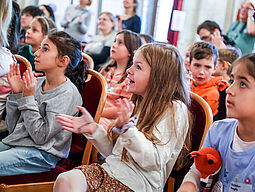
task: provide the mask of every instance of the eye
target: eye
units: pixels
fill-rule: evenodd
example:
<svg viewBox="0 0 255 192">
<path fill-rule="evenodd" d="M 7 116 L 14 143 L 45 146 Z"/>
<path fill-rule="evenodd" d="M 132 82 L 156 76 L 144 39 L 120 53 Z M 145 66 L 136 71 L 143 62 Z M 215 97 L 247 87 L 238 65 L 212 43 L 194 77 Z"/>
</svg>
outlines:
<svg viewBox="0 0 255 192">
<path fill-rule="evenodd" d="M 233 78 L 232 80 L 231 78 L 229 81 L 229 84 L 233 84 L 234 82 Z"/>
<path fill-rule="evenodd" d="M 136 67 L 139 71 L 140 70 L 142 69 L 140 65 L 136 65 Z"/>
<path fill-rule="evenodd" d="M 213 67 L 209 66 L 206 66 L 207 69 L 211 69 Z"/>
<path fill-rule="evenodd" d="M 42 47 L 43 52 L 47 52 L 48 51 L 48 47 Z"/>
<path fill-rule="evenodd" d="M 242 80 L 240 83 L 240 87 L 243 88 L 247 87 L 246 86 L 246 82 L 245 84 Z"/>
<path fill-rule="evenodd" d="M 194 64 L 195 67 L 200 67 L 200 64 Z"/>
</svg>

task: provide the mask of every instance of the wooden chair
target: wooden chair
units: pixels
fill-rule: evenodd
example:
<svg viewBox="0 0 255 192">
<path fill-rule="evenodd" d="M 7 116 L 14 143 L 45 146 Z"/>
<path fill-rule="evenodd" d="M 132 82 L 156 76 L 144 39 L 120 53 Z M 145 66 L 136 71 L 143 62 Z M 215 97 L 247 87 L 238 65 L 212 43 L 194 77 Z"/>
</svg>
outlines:
<svg viewBox="0 0 255 192">
<path fill-rule="evenodd" d="M 189 107 L 189 109 L 191 112 L 193 116 L 194 121 L 193 122 L 193 126 L 191 135 L 192 139 L 192 147 L 191 151 L 197 150 L 201 148 L 206 135 L 213 122 L 213 117 L 211 109 L 209 105 L 203 98 L 196 94 L 192 92 L 191 93 L 191 103 Z M 191 160 L 189 164 L 178 171 L 173 170 L 168 180 L 167 185 L 168 192 L 174 192 L 174 187 L 175 177 L 177 180 L 177 178 L 182 180 L 183 178 L 189 170 L 189 169 L 193 162 Z"/>
<path fill-rule="evenodd" d="M 89 64 L 89 68 L 92 69 L 94 68 L 94 62 L 92 58 L 90 58 L 92 57 L 85 53 L 82 53 L 83 59 L 84 60 L 88 62 Z"/>
<path fill-rule="evenodd" d="M 27 69 L 27 68 L 32 67 L 29 61 L 24 57 L 20 55 L 15 54 L 14 57 L 16 59 L 20 66 L 20 71 L 21 77 L 22 75 Z"/>
<path fill-rule="evenodd" d="M 61 167 L 57 167 L 48 172 L 29 174 L 0 177 L 0 192 L 35 192 L 33 191 L 39 192 L 43 192 L 52 191 L 54 182 L 57 176 L 62 172 L 67 171 Z M 87 82 L 81 91 L 80 91 L 84 102 L 83 105 L 90 113 L 94 118 L 95 122 L 99 122 L 100 117 L 103 110 L 106 98 L 106 84 L 104 79 L 102 75 L 95 71 L 89 68 L 89 74 L 91 75 L 91 79 Z M 91 156 L 92 145 L 90 142 L 86 142 L 86 145 L 82 159 L 82 165 L 89 164 L 90 154 Z M 81 150 L 83 150 L 83 146 L 75 146 L 75 142 L 72 142 L 73 147 L 80 147 Z M 80 136 L 85 140 L 85 136 L 81 135 Z"/>
</svg>

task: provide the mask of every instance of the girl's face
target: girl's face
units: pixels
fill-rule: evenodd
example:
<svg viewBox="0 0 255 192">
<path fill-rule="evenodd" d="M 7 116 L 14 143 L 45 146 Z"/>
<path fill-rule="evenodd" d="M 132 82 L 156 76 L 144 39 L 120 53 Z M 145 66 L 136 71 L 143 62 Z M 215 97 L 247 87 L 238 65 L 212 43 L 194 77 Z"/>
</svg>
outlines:
<svg viewBox="0 0 255 192">
<path fill-rule="evenodd" d="M 248 74 L 245 63 L 238 63 L 233 67 L 232 72 L 230 76 L 230 87 L 226 90 L 227 96 L 226 98 L 227 116 L 231 118 L 235 118 L 239 120 L 247 120 L 253 118 L 254 120 L 255 110 L 255 98 L 255 78 Z"/>
<path fill-rule="evenodd" d="M 112 31 L 114 27 L 114 23 L 110 18 L 108 15 L 104 14 L 103 14 L 99 16 L 98 21 L 98 29 L 101 31 L 106 32 L 110 32 Z"/>
<path fill-rule="evenodd" d="M 35 69 L 38 71 L 42 71 L 46 73 L 49 71 L 54 71 L 54 69 L 58 68 L 58 61 L 59 63 L 58 53 L 56 45 L 51 42 L 48 38 L 47 38 L 43 40 L 40 48 L 34 53 L 35 57 L 34 63 L 35 65 Z"/>
<path fill-rule="evenodd" d="M 125 60 L 127 60 L 127 59 L 130 55 L 130 54 L 128 50 L 125 45 L 124 40 L 124 34 L 122 33 L 117 35 L 114 41 L 114 43 L 111 48 L 110 57 L 117 62 Z"/>
<path fill-rule="evenodd" d="M 147 88 L 149 83 L 151 68 L 150 66 L 145 59 L 140 51 L 137 51 L 134 56 L 133 59 L 133 64 L 127 71 L 128 75 L 127 77 L 129 80 L 127 91 L 141 96 L 144 97 L 146 93 Z"/>
<path fill-rule="evenodd" d="M 28 44 L 32 46 L 40 46 L 41 43 L 44 38 L 44 34 L 42 32 L 42 28 L 40 23 L 36 20 L 34 20 L 31 24 L 30 28 L 27 30 L 26 35 L 26 44 Z"/>
</svg>

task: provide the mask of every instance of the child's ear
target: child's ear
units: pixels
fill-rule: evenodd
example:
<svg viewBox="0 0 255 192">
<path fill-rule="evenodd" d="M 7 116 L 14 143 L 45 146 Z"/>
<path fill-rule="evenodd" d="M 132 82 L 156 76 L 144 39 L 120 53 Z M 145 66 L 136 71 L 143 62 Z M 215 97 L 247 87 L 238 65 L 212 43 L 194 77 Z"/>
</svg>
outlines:
<svg viewBox="0 0 255 192">
<path fill-rule="evenodd" d="M 214 69 L 213 73 L 217 70 L 218 66 L 218 65 L 217 63 L 214 67 Z"/>
<path fill-rule="evenodd" d="M 66 55 L 64 56 L 63 56 L 60 58 L 59 59 L 60 63 L 59 61 L 59 66 L 64 67 L 65 67 L 69 64 L 69 60 L 70 60 L 68 56 Z"/>
<path fill-rule="evenodd" d="M 228 63 L 225 61 L 223 61 L 222 64 L 222 70 L 227 70 L 228 68 Z"/>
</svg>

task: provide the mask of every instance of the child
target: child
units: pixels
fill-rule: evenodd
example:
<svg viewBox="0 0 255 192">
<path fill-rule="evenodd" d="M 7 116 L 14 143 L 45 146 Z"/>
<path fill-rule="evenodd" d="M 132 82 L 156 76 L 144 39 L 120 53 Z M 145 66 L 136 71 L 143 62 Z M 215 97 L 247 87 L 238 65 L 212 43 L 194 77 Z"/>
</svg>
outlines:
<svg viewBox="0 0 255 192">
<path fill-rule="evenodd" d="M 21 44 L 24 44 L 25 42 L 25 37 L 27 29 L 29 29 L 32 21 L 34 17 L 39 16 L 43 16 L 43 11 L 38 8 L 40 7 L 34 6 L 29 6 L 25 7 L 22 11 L 21 16 L 21 29 L 20 40 Z"/>
<path fill-rule="evenodd" d="M 11 20 L 12 14 L 12 0 L 4 0 L 0 1 L 0 8 L 1 6 L 0 17 L 1 21 L 0 22 L 0 121 L 1 123 L 3 113 L 5 110 L 5 106 L 7 97 L 10 91 L 10 88 L 8 83 L 6 74 L 9 72 L 10 66 L 14 61 L 11 53 L 8 49 L 4 48 L 8 45 L 7 31 Z"/>
<path fill-rule="evenodd" d="M 136 50 L 141 46 L 141 39 L 136 33 L 126 30 L 117 33 L 114 43 L 111 48 L 110 56 L 112 61 L 102 69 L 100 73 L 105 77 L 107 84 L 107 97 L 105 106 L 102 114 L 100 120 L 99 124 L 107 130 L 112 121 L 116 119 L 118 110 L 116 106 L 117 104 L 117 99 L 121 99 L 125 98 L 129 99 L 132 94 L 127 92 L 127 87 L 128 83 L 127 74 L 126 70 L 132 65 L 132 61 L 135 49 Z"/>
<path fill-rule="evenodd" d="M 18 54 L 23 56 L 28 59 L 32 66 L 32 70 L 34 71 L 35 69 L 34 60 L 35 58 L 34 53 L 38 50 L 40 46 L 42 41 L 49 32 L 55 28 L 55 25 L 52 20 L 46 17 L 38 16 L 33 19 L 31 25 L 29 29 L 27 29 L 26 36 L 26 45 L 23 45 L 20 49 Z"/>
<path fill-rule="evenodd" d="M 228 86 L 227 82 L 222 79 L 222 77 L 214 77 L 211 75 L 215 72 L 218 55 L 217 49 L 209 42 L 196 42 L 192 47 L 190 54 L 190 65 L 189 69 L 192 76 L 191 91 L 201 96 L 210 106 L 212 111 L 214 117 L 218 112 L 219 98 L 219 91 L 223 90 Z"/>
<path fill-rule="evenodd" d="M 118 117 L 113 128 L 109 129 L 108 133 L 100 126 L 95 123 L 87 111 L 83 108 L 77 107 L 82 112 L 82 116 L 78 118 L 73 118 L 66 115 L 59 115 L 58 118 L 64 129 L 74 132 L 83 134 L 92 142 L 102 155 L 106 157 L 106 161 L 101 167 L 98 163 L 87 166 L 82 166 L 60 175 L 55 183 L 54 188 L 55 192 L 62 191 L 110 191 L 110 189 L 117 191 L 144 191 L 148 192 L 161 191 L 172 169 L 181 150 L 189 128 L 188 110 L 187 105 L 189 101 L 189 90 L 182 58 L 176 48 L 166 44 L 157 43 L 153 44 L 146 44 L 139 48 L 136 52 L 133 59 L 133 65 L 127 70 L 129 82 L 128 91 L 133 93 L 132 102 L 125 99 L 119 99 L 118 104 Z"/>
<path fill-rule="evenodd" d="M 233 62 L 237 59 L 239 58 L 239 56 L 236 50 L 232 49 L 219 49 L 218 51 L 219 55 L 217 63 L 217 67 L 216 70 L 213 75 L 216 76 L 222 76 L 224 80 L 228 82 L 230 78 L 230 67 Z"/>
<path fill-rule="evenodd" d="M 202 148 L 207 147 L 213 147 L 219 151 L 222 159 L 222 166 L 219 175 L 219 180 L 223 185 L 223 189 L 220 191 L 241 191 L 250 192 L 255 190 L 255 180 L 254 176 L 255 172 L 255 166 L 254 162 L 255 158 L 255 140 L 254 123 L 255 125 L 254 117 L 255 113 L 254 109 L 255 101 L 255 54 L 250 54 L 241 58 L 234 62 L 230 78 L 230 86 L 227 90 L 227 105 L 227 113 L 228 119 L 215 122 L 209 131 L 206 137 Z M 185 178 L 179 192 L 193 191 L 196 192 L 199 187 L 199 174 L 194 165 Z"/>
<path fill-rule="evenodd" d="M 75 106 L 82 104 L 82 99 L 76 86 L 84 82 L 85 62 L 82 60 L 81 47 L 80 43 L 64 32 L 55 32 L 48 35 L 43 41 L 40 48 L 35 53 L 35 64 L 36 70 L 43 71 L 46 76 L 36 79 L 33 74 L 31 68 L 26 71 L 21 79 L 18 65 L 12 65 L 8 77 L 9 82 L 13 93 L 9 95 L 6 106 L 7 113 L 6 120 L 8 130 L 10 134 L 0 142 L 0 176 L 12 175 L 28 173 L 35 173 L 48 171 L 55 166 L 59 159 L 67 157 L 70 149 L 71 141 L 71 133 L 62 129 L 56 120 L 56 116 L 60 113 L 67 114 L 73 116 L 79 114 Z M 69 74 L 68 76 L 75 74 L 76 81 L 74 85 L 64 74 Z"/>
</svg>

